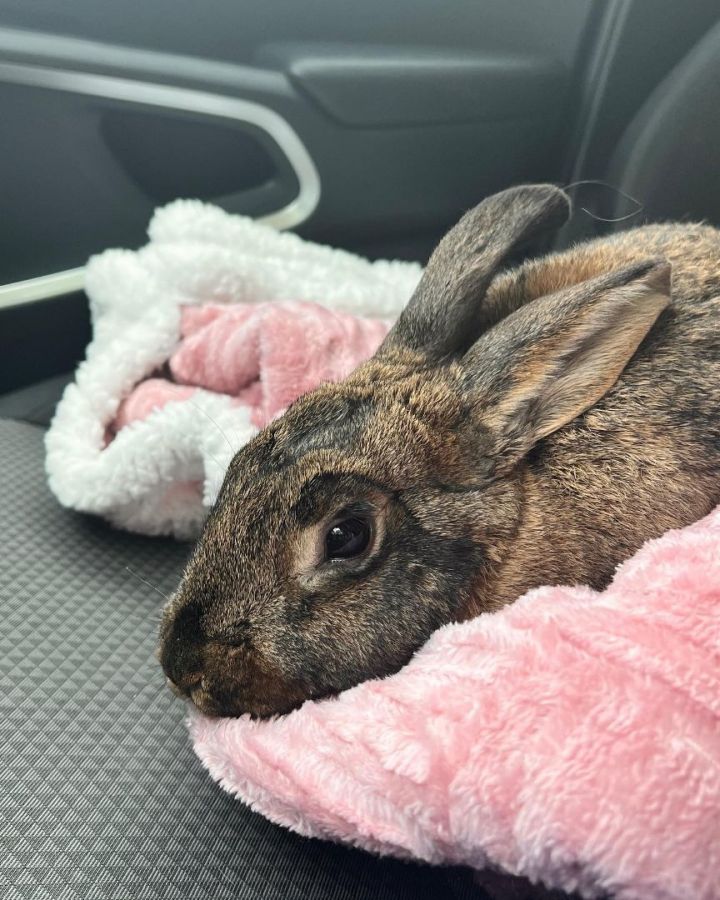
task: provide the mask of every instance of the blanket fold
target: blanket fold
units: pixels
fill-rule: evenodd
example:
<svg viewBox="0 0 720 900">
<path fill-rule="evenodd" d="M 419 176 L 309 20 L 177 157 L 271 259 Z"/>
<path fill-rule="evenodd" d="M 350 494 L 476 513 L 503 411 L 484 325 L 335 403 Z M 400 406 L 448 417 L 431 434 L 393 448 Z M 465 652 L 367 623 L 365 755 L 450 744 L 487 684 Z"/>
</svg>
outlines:
<svg viewBox="0 0 720 900">
<path fill-rule="evenodd" d="M 102 516 L 117 526 L 149 534 L 169 534 L 185 540 L 197 536 L 234 453 L 297 396 L 322 381 L 341 378 L 372 353 L 416 286 L 422 267 L 413 263 L 366 260 L 341 250 L 320 246 L 196 201 L 178 201 L 157 211 L 149 227 L 150 242 L 139 251 L 109 250 L 90 261 L 85 274 L 94 334 L 84 361 L 62 399 L 46 438 L 46 466 L 50 487 L 63 505 Z"/>
<path fill-rule="evenodd" d="M 720 509 L 700 523 L 653 541 L 620 568 L 612 585 L 600 595 L 587 588 L 540 588 L 495 614 L 441 629 L 402 671 L 386 679 L 367 682 L 331 700 L 310 703 L 276 721 L 211 720 L 194 713 L 188 722 L 198 755 L 219 784 L 269 818 L 303 834 L 344 840 L 373 851 L 443 863 L 490 866 L 587 897 L 613 896 L 625 900 L 717 900 L 720 896 Z"/>
<path fill-rule="evenodd" d="M 184 307 L 181 312 L 181 341 L 167 363 L 172 379 L 152 378 L 145 380 L 122 402 L 112 426 L 114 433 L 170 403 L 190 400 L 196 393 L 195 388 L 202 388 L 233 398 L 233 404 L 249 406 L 252 425 L 260 429 L 283 412 L 297 397 L 317 387 L 322 381 L 340 381 L 375 351 L 388 329 L 387 323 L 331 310 L 310 302 L 278 302 L 257 304 L 208 304 L 198 307 Z"/>
</svg>

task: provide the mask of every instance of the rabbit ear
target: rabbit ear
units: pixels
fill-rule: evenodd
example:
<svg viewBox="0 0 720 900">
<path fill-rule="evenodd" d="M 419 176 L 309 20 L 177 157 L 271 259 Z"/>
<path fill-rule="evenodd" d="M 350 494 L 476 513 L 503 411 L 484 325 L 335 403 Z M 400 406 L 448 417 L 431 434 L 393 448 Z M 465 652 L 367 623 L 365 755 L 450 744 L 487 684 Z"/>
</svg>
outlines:
<svg viewBox="0 0 720 900">
<path fill-rule="evenodd" d="M 496 474 L 514 465 L 535 443 L 580 415 L 602 398 L 615 383 L 656 320 L 670 302 L 670 265 L 664 261 L 652 260 L 529 302 L 482 336 L 461 360 L 463 385 L 481 419 L 495 437 L 497 463 Z"/>
<path fill-rule="evenodd" d="M 515 187 L 490 197 L 468 212 L 442 240 L 432 255 L 415 292 L 380 348 L 380 353 L 389 349 L 404 348 L 422 352 L 436 360 L 464 353 L 483 331 L 483 299 L 488 286 L 502 264 L 511 253 L 538 235 L 559 228 L 569 217 L 570 201 L 566 194 L 554 185 L 540 184 Z"/>
</svg>

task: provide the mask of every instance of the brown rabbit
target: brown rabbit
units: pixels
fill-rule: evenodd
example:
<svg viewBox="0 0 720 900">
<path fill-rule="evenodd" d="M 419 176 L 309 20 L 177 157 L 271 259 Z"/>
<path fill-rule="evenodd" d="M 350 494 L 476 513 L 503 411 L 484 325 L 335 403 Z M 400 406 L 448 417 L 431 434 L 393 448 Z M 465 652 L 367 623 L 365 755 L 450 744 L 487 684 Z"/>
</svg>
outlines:
<svg viewBox="0 0 720 900">
<path fill-rule="evenodd" d="M 647 226 L 501 271 L 504 261 L 526 241 L 561 225 L 570 213 L 567 195 L 551 185 L 521 186 L 490 198 L 463 217 L 438 246 L 413 297 L 378 352 L 341 384 L 325 385 L 303 397 L 236 455 L 177 593 L 166 608 L 161 631 L 161 662 L 171 683 L 207 714 L 264 716 L 288 711 L 308 698 L 320 697 L 399 669 L 439 626 L 500 608 L 534 586 L 553 583 L 607 585 L 616 566 L 647 539 L 700 518 L 720 501 L 720 232 L 702 225 Z"/>
</svg>

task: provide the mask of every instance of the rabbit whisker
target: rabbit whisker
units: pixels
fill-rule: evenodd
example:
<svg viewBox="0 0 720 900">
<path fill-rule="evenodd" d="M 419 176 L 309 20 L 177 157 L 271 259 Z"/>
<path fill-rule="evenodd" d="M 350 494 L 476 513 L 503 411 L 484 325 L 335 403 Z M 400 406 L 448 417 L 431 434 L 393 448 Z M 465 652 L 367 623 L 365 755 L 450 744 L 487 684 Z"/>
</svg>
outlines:
<svg viewBox="0 0 720 900">
<path fill-rule="evenodd" d="M 164 593 L 155 585 L 146 579 L 127 565 L 124 568 L 140 581 L 149 587 L 161 596 L 163 597 L 166 602 L 170 602 L 170 597 Z"/>
<path fill-rule="evenodd" d="M 208 412 L 204 410 L 190 398 L 188 398 L 188 402 L 203 415 L 213 424 L 224 439 L 233 453 L 235 452 L 235 449 L 224 431 L 217 422 Z"/>
<path fill-rule="evenodd" d="M 575 188 L 587 185 L 591 185 L 603 187 L 613 191 L 624 199 L 628 200 L 636 205 L 636 209 L 622 216 L 614 218 L 605 218 L 585 207 L 580 207 L 581 211 L 585 213 L 593 219 L 600 222 L 609 223 L 619 223 L 629 219 L 639 214 L 644 208 L 643 204 L 638 200 L 617 187 L 600 180 L 592 179 L 584 179 L 569 184 L 565 186 L 564 190 L 569 191 Z"/>
</svg>

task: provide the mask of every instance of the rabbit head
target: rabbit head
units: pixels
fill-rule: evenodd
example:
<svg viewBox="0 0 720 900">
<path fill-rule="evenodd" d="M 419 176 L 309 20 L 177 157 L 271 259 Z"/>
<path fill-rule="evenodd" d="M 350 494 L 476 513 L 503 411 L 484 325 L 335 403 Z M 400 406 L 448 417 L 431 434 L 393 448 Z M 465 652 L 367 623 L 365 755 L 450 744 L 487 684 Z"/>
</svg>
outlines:
<svg viewBox="0 0 720 900">
<path fill-rule="evenodd" d="M 236 455 L 179 588 L 165 611 L 160 640 L 160 659 L 171 684 L 208 714 L 265 716 L 288 711 L 307 699 L 324 696 L 400 669 L 438 626 L 498 607 L 492 579 L 523 525 L 522 465 L 539 442 L 583 413 L 610 389 L 668 301 L 668 267 L 654 260 L 563 288 L 528 302 L 522 278 L 512 279 L 508 316 L 486 301 L 487 286 L 520 245 L 564 223 L 570 210 L 567 196 L 554 186 L 521 186 L 490 198 L 466 215 L 438 246 L 413 297 L 374 357 L 341 383 L 322 386 L 299 400 Z"/>
</svg>

